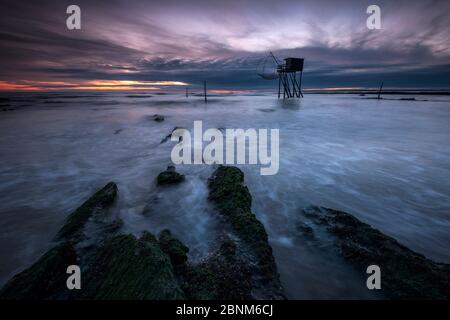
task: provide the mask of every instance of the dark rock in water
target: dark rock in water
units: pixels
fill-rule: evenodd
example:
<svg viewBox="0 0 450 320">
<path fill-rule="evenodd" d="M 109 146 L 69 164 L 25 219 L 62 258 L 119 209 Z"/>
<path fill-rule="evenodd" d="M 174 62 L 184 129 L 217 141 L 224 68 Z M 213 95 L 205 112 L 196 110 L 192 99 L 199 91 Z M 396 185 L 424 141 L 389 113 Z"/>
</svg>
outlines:
<svg viewBox="0 0 450 320">
<path fill-rule="evenodd" d="M 117 129 L 114 133 L 116 135 L 123 131 L 124 130 L 122 127 L 121 129 Z"/>
<path fill-rule="evenodd" d="M 178 263 L 184 263 L 187 259 L 186 255 L 187 249 L 181 242 L 171 236 L 170 231 L 164 231 L 161 236 L 161 244 L 151 233 L 145 233 L 139 240 L 131 235 L 106 236 L 115 232 L 122 226 L 122 221 L 118 219 L 106 224 L 100 224 L 104 241 L 91 245 L 88 251 L 81 244 L 86 242 L 82 232 L 86 224 L 102 219 L 96 216 L 112 203 L 117 193 L 117 187 L 114 183 L 110 183 L 101 190 L 96 193 L 70 216 L 66 224 L 59 233 L 57 238 L 64 241 L 52 248 L 30 267 L 12 278 L 0 292 L 0 299 L 16 300 L 23 299 L 183 299 L 184 295 L 174 275 L 171 259 Z M 69 290 L 65 284 L 69 275 L 65 272 L 70 265 L 79 265 L 82 271 L 82 290 Z M 167 255 L 162 249 L 167 250 Z"/>
<path fill-rule="evenodd" d="M 157 179 L 157 184 L 160 185 L 176 184 L 184 181 L 185 180 L 185 176 L 181 174 L 176 172 L 174 166 L 169 166 L 166 171 L 161 172 L 158 176 Z"/>
<path fill-rule="evenodd" d="M 326 226 L 330 233 L 334 236 L 336 244 L 341 254 L 365 274 L 368 265 L 377 265 L 381 268 L 382 290 L 388 297 L 396 299 L 450 299 L 450 265 L 434 262 L 402 245 L 395 240 L 359 220 L 348 213 L 321 207 L 312 207 L 304 210 L 305 215 L 322 225 Z"/>
<path fill-rule="evenodd" d="M 146 95 L 140 94 L 142 95 L 128 95 L 125 97 L 130 98 L 149 98 L 153 96 L 151 95 Z"/>
<path fill-rule="evenodd" d="M 143 299 L 160 300 L 183 299 L 184 295 L 173 273 L 173 269 L 169 258 L 161 249 L 159 244 L 154 236 L 146 232 L 139 240 L 131 235 L 122 235 L 116 236 L 99 248 L 95 256 L 87 269 L 83 288 L 80 298 L 97 299 Z"/>
<path fill-rule="evenodd" d="M 261 293 L 264 298 L 283 298 L 282 291 L 274 258 L 272 254 L 272 249 L 268 242 L 268 237 L 264 227 L 262 224 L 251 211 L 251 205 L 252 199 L 249 191 L 244 182 L 244 175 L 242 171 L 236 167 L 224 166 L 219 166 L 210 179 L 208 184 L 209 188 L 209 199 L 214 202 L 219 213 L 225 217 L 236 233 L 244 242 L 249 248 L 256 261 L 256 272 L 263 283 L 265 283 Z"/>
<path fill-rule="evenodd" d="M 189 248 L 185 246 L 182 242 L 175 238 L 168 229 L 164 229 L 159 235 L 159 243 L 162 250 L 169 256 L 173 266 L 175 267 L 185 264 L 188 258 L 187 253 L 189 252 Z"/>
<path fill-rule="evenodd" d="M 401 98 L 398 100 L 405 101 L 415 101 L 417 100 L 413 97 L 409 97 L 407 98 Z"/>
<path fill-rule="evenodd" d="M 188 299 L 199 300 L 241 300 L 252 299 L 252 290 L 250 266 L 240 259 L 236 258 L 236 246 L 233 241 L 229 240 L 223 242 L 221 248 L 205 261 L 197 265 L 188 267 L 182 277 L 184 280 L 182 287 Z"/>
<path fill-rule="evenodd" d="M 154 115 L 153 116 L 153 120 L 157 122 L 161 122 L 164 121 L 165 117 L 164 119 L 164 116 L 156 114 Z"/>
<path fill-rule="evenodd" d="M 1 110 L 4 111 L 13 111 L 17 109 L 13 107 L 12 107 L 9 105 L 0 105 Z"/>
<path fill-rule="evenodd" d="M 313 238 L 314 236 L 314 232 L 312 228 L 306 224 L 304 223 L 297 223 L 296 225 L 296 229 L 300 232 L 305 236 L 309 238 Z"/>
<path fill-rule="evenodd" d="M 75 211 L 69 215 L 64 226 L 62 228 L 58 233 L 56 237 L 57 240 L 61 240 L 78 241 L 82 235 L 82 230 L 87 220 L 95 214 L 103 211 L 113 204 L 117 194 L 118 189 L 116 183 L 110 182 L 104 187 L 92 196 Z"/>
<path fill-rule="evenodd" d="M 66 272 L 68 265 L 77 265 L 77 259 L 75 251 L 73 247 L 70 243 L 66 242 L 56 246 L 43 255 L 38 261 L 29 268 L 13 277 L 0 291 L 0 299 L 17 300 L 31 300 L 60 299 L 69 298 L 71 295 L 71 291 L 67 289 L 66 282 L 68 275 Z"/>
<path fill-rule="evenodd" d="M 184 129 L 180 127 L 174 127 L 171 132 L 171 133 L 166 136 L 161 140 L 160 144 L 164 143 L 169 140 L 170 140 L 171 137 L 174 131 L 178 129 Z M 182 141 L 182 137 L 180 135 L 179 140 L 180 141 Z"/>
</svg>

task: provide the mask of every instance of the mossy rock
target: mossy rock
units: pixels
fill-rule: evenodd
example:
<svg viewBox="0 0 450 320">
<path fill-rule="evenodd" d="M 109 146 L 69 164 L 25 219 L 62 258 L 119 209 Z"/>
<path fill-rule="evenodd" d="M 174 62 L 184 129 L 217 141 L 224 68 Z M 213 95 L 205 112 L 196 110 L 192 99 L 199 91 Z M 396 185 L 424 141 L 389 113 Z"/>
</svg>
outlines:
<svg viewBox="0 0 450 320">
<path fill-rule="evenodd" d="M 64 243 L 54 247 L 48 251 L 35 263 L 30 267 L 12 278 L 0 291 L 0 299 L 21 300 L 67 299 L 74 293 L 67 289 L 66 283 L 68 275 L 66 272 L 68 266 L 77 264 L 77 259 L 75 251 L 72 245 L 68 243 Z"/>
<path fill-rule="evenodd" d="M 251 206 L 252 200 L 250 192 L 244 183 L 244 175 L 242 171 L 236 167 L 220 166 L 213 174 L 209 181 L 209 199 L 215 203 L 218 210 L 222 215 L 226 217 L 236 232 L 244 241 L 250 245 L 258 258 L 258 263 L 266 273 L 271 273 L 276 272 L 275 262 L 272 253 L 272 249 L 268 242 L 268 237 L 264 227 L 262 224 L 251 211 Z"/>
<path fill-rule="evenodd" d="M 387 297 L 398 299 L 450 299 L 450 265 L 434 262 L 402 245 L 393 238 L 388 236 L 364 223 L 348 213 L 327 208 L 319 207 L 311 207 L 304 210 L 307 216 L 312 218 L 318 223 L 326 226 L 330 233 L 334 236 L 339 252 L 365 275 L 366 270 L 369 265 L 378 265 L 381 270 L 381 289 Z"/>
<path fill-rule="evenodd" d="M 118 192 L 117 186 L 114 182 L 110 182 L 104 187 L 93 195 L 72 213 L 68 217 L 65 224 L 57 234 L 56 236 L 56 240 L 68 240 L 76 242 L 81 238 L 83 228 L 86 222 L 97 212 L 106 209 L 113 204 Z"/>
<path fill-rule="evenodd" d="M 172 236 L 171 232 L 167 229 L 164 229 L 159 235 L 159 243 L 162 250 L 164 252 L 169 256 L 173 266 L 175 267 L 184 265 L 188 259 L 187 254 L 189 252 L 189 248 L 184 245 L 181 241 Z"/>
<path fill-rule="evenodd" d="M 195 300 L 247 300 L 252 298 L 251 294 L 252 288 L 250 267 L 244 262 L 240 260 L 235 256 L 236 252 L 236 245 L 231 241 L 227 241 L 222 244 L 220 249 L 207 260 L 194 266 L 189 266 L 183 276 L 184 281 L 182 287 L 188 299 Z"/>
<path fill-rule="evenodd" d="M 160 185 L 165 185 L 176 184 L 184 181 L 185 180 L 185 176 L 175 171 L 175 167 L 173 166 L 169 166 L 166 171 L 161 172 L 157 177 L 157 184 Z"/>
<path fill-rule="evenodd" d="M 129 299 L 140 300 L 144 299 L 159 300 L 184 299 L 184 295 L 175 278 L 169 257 L 162 251 L 156 238 L 149 233 L 145 233 L 139 240 L 131 235 L 122 235 L 116 236 L 103 245 L 98 251 L 88 267 L 85 283 L 81 298 L 98 299 Z"/>
</svg>

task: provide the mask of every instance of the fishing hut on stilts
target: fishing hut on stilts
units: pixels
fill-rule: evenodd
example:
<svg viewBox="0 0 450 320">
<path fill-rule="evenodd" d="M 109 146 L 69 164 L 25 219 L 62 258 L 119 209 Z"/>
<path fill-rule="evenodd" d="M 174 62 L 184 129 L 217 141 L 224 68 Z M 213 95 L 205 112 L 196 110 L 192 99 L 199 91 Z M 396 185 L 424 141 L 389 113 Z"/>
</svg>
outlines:
<svg viewBox="0 0 450 320">
<path fill-rule="evenodd" d="M 298 98 L 303 97 L 302 88 L 302 83 L 304 60 L 303 58 L 288 58 L 284 59 L 284 63 L 282 63 L 270 52 L 262 64 L 262 68 L 257 73 L 263 80 L 274 80 L 278 78 L 278 98 L 281 98 L 281 91 L 283 91 L 283 99 L 290 98 Z M 267 64 L 269 61 L 269 67 Z"/>
</svg>

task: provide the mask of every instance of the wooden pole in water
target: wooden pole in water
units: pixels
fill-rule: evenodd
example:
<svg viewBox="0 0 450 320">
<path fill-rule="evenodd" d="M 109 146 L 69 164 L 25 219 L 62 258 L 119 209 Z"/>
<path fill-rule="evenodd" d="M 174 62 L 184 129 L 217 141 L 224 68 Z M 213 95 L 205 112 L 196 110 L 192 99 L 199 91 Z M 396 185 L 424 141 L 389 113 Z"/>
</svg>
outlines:
<svg viewBox="0 0 450 320">
<path fill-rule="evenodd" d="M 188 98 L 188 87 L 186 87 L 186 98 Z"/>
<path fill-rule="evenodd" d="M 383 86 L 383 82 L 381 82 L 381 83 L 378 95 L 378 99 L 381 99 L 381 94 Z"/>
<path fill-rule="evenodd" d="M 281 83 L 281 75 L 279 72 L 278 77 L 279 82 L 278 85 L 279 83 L 278 90 L 278 99 L 280 99 L 280 95 Z"/>
<path fill-rule="evenodd" d="M 206 104 L 207 102 L 207 96 L 206 83 L 206 79 L 204 82 L 204 100 Z"/>
</svg>

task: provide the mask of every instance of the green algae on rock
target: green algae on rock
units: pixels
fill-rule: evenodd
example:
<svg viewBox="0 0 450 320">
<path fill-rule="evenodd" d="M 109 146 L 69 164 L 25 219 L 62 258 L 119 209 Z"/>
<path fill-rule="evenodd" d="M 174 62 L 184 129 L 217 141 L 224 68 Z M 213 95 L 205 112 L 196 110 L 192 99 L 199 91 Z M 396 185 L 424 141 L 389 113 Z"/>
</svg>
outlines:
<svg viewBox="0 0 450 320">
<path fill-rule="evenodd" d="M 68 217 L 64 226 L 60 230 L 56 236 L 56 240 L 65 240 L 76 241 L 80 240 L 83 228 L 86 222 L 96 213 L 104 210 L 113 204 L 118 192 L 117 186 L 114 182 L 110 182 L 104 187 L 93 195 L 72 213 Z"/>
<path fill-rule="evenodd" d="M 160 300 L 183 299 L 184 295 L 178 284 L 169 258 L 161 249 L 157 240 L 152 234 L 145 232 L 141 238 L 137 239 L 131 235 L 117 235 L 100 247 L 87 269 L 85 285 L 80 298 L 99 299 L 143 299 Z"/>
<path fill-rule="evenodd" d="M 336 244 L 342 256 L 353 264 L 366 276 L 366 268 L 370 265 L 377 265 L 381 268 L 382 280 L 382 291 L 387 297 L 397 299 L 450 299 L 450 265 L 434 262 L 402 245 L 393 238 L 388 236 L 366 224 L 346 212 L 320 207 L 311 207 L 303 210 L 304 215 L 320 225 L 324 225 L 333 236 Z"/>
<path fill-rule="evenodd" d="M 182 276 L 184 280 L 182 287 L 186 295 L 187 299 L 196 300 L 245 300 L 253 298 L 251 294 L 252 288 L 250 267 L 244 262 L 236 257 L 236 246 L 233 241 L 229 240 L 222 243 L 221 248 L 205 261 L 193 266 L 188 266 Z"/>
<path fill-rule="evenodd" d="M 184 181 L 185 180 L 185 176 L 175 171 L 175 167 L 173 166 L 169 166 L 166 170 L 160 173 L 157 177 L 157 184 L 159 185 L 163 185 L 176 184 Z"/>
<path fill-rule="evenodd" d="M 162 250 L 169 256 L 173 266 L 176 267 L 185 264 L 188 258 L 187 253 L 189 252 L 189 248 L 184 245 L 181 241 L 174 237 L 168 229 L 165 229 L 159 233 L 159 244 Z"/>
<path fill-rule="evenodd" d="M 274 298 L 282 298 L 282 290 L 274 258 L 272 254 L 272 249 L 268 241 L 268 236 L 263 225 L 251 211 L 252 197 L 247 187 L 244 183 L 244 174 L 239 168 L 228 166 L 219 166 L 209 180 L 209 199 L 214 202 L 219 213 L 225 217 L 236 233 L 245 243 L 250 249 L 251 253 L 256 257 L 257 269 L 263 282 L 271 282 L 271 290 Z"/>
<path fill-rule="evenodd" d="M 71 293 L 66 286 L 67 275 L 66 270 L 69 265 L 77 264 L 77 259 L 75 251 L 73 247 L 70 243 L 66 242 L 52 248 L 48 251 L 35 263 L 30 267 L 12 278 L 0 291 L 0 299 L 17 300 L 32 300 L 61 299 L 70 298 Z"/>
</svg>

